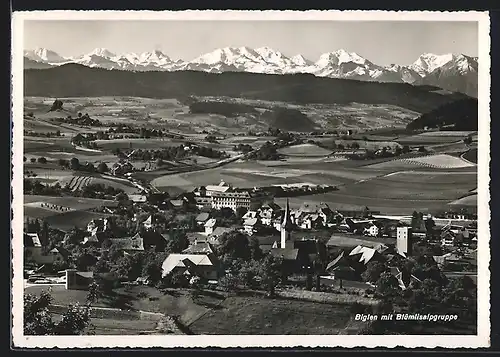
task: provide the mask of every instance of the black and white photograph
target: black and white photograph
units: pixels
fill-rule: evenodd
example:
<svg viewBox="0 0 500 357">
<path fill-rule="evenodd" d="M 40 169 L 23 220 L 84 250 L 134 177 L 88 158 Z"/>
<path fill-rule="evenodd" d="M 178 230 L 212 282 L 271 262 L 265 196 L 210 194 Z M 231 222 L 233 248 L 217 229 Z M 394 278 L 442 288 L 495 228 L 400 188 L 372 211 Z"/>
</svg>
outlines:
<svg viewBox="0 0 500 357">
<path fill-rule="evenodd" d="M 37 11 L 13 13 L 12 71 L 13 75 L 13 126 L 12 331 L 15 346 L 32 348 L 113 347 L 396 347 L 486 347 L 490 345 L 489 232 L 490 91 L 489 20 L 487 12 L 281 11 L 180 11 L 176 12 L 106 11 Z"/>
</svg>

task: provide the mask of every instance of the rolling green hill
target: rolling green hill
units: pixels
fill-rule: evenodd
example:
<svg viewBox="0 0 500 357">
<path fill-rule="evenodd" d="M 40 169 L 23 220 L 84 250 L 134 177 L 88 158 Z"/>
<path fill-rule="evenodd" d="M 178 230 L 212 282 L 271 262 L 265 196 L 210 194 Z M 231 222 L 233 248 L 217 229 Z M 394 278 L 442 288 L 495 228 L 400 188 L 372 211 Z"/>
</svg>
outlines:
<svg viewBox="0 0 500 357">
<path fill-rule="evenodd" d="M 407 125 L 407 129 L 414 130 L 424 129 L 425 127 L 434 128 L 446 126 L 448 130 L 469 131 L 473 131 L 478 130 L 478 101 L 474 98 L 467 98 L 443 105 L 422 115 Z"/>
</svg>

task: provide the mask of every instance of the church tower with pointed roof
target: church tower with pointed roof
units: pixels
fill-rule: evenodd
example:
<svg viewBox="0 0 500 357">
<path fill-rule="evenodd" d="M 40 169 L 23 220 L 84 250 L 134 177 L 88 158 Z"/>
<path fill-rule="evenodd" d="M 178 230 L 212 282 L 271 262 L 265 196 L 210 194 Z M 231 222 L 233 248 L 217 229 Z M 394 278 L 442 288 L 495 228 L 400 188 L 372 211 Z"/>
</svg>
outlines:
<svg viewBox="0 0 500 357">
<path fill-rule="evenodd" d="M 285 211 L 282 222 L 281 223 L 281 241 L 280 248 L 284 249 L 286 246 L 286 242 L 290 240 L 291 235 L 291 231 L 293 227 L 293 223 L 291 219 L 289 204 L 289 202 L 287 198 L 286 204 Z"/>
</svg>

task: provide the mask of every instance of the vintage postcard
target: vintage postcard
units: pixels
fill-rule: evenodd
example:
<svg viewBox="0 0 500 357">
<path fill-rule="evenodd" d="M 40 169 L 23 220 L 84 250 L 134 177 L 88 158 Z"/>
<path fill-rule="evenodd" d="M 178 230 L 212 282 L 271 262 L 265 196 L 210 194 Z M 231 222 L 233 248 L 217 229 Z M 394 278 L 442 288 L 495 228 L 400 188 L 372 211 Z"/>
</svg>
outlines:
<svg viewBox="0 0 500 357">
<path fill-rule="evenodd" d="M 12 333 L 14 346 L 30 348 L 151 347 L 488 347 L 490 342 L 489 229 L 490 58 L 489 16 L 487 12 L 279 11 L 186 11 L 182 12 L 114 11 L 40 11 L 14 13 L 12 26 L 13 112 Z"/>
</svg>

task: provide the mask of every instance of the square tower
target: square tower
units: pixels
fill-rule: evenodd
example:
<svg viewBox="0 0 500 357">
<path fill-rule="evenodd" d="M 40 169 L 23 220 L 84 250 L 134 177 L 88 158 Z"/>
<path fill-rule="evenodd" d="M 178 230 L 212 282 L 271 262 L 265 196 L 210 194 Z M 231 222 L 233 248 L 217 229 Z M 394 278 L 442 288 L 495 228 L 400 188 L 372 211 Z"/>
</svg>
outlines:
<svg viewBox="0 0 500 357">
<path fill-rule="evenodd" d="M 397 227 L 396 246 L 397 252 L 402 255 L 407 256 L 411 256 L 412 254 L 412 235 L 411 228 L 409 227 Z"/>
</svg>

